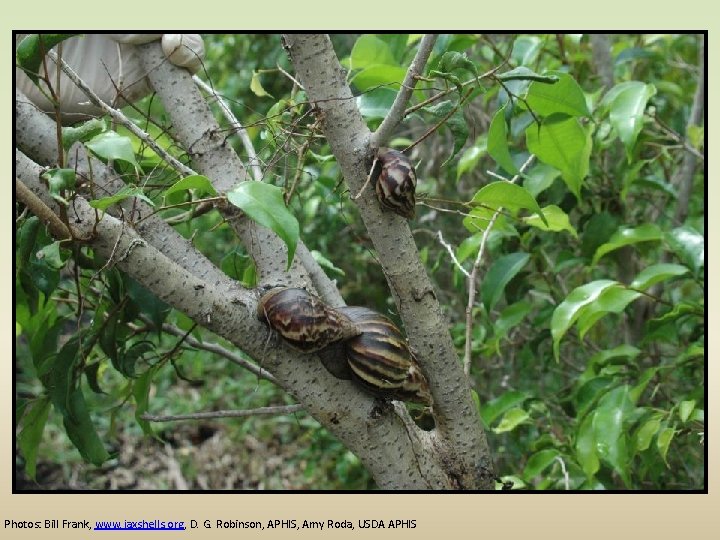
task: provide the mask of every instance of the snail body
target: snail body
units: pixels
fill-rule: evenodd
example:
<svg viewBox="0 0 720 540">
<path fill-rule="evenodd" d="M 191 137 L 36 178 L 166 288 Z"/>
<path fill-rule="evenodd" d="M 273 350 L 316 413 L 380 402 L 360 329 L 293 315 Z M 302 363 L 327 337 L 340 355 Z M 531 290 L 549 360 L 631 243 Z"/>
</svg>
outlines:
<svg viewBox="0 0 720 540">
<path fill-rule="evenodd" d="M 375 183 L 375 189 L 377 197 L 382 206 L 406 218 L 414 218 L 415 208 L 415 192 L 417 181 L 416 173 L 409 159 L 401 152 L 386 148 L 380 148 L 377 155 L 377 159 L 381 166 L 379 174 Z"/>
<path fill-rule="evenodd" d="M 432 406 L 432 399 L 427 381 L 400 330 L 386 317 L 370 309 L 362 307 L 346 307 L 337 309 L 352 321 L 362 333 L 345 341 L 345 352 L 352 378 L 356 383 L 372 394 L 382 397 L 419 403 Z"/>
<path fill-rule="evenodd" d="M 257 317 L 278 333 L 291 347 L 304 353 L 318 352 L 332 344 L 359 335 L 359 330 L 348 317 L 323 303 L 321 299 L 301 288 L 276 287 L 265 293 L 259 301 L 257 309 Z"/>
</svg>

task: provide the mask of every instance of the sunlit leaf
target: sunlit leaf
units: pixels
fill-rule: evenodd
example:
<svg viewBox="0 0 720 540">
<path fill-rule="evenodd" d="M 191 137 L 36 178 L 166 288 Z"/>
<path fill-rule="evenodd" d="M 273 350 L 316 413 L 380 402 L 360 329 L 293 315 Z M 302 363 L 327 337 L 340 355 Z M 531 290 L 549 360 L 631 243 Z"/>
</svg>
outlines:
<svg viewBox="0 0 720 540">
<path fill-rule="evenodd" d="M 632 245 L 643 242 L 658 241 L 663 239 L 663 232 L 658 226 L 652 223 L 645 223 L 636 228 L 626 227 L 622 227 L 612 235 L 608 242 L 598 247 L 593 257 L 592 264 L 597 264 L 600 258 L 609 253 L 625 246 Z"/>
<path fill-rule="evenodd" d="M 542 214 L 545 218 L 547 223 L 543 222 L 539 214 L 534 214 L 522 219 L 527 224 L 545 231 L 557 232 L 566 231 L 570 233 L 573 237 L 577 238 L 577 233 L 575 229 L 570 223 L 568 215 L 556 205 L 550 205 L 542 208 Z"/>
<path fill-rule="evenodd" d="M 217 193 L 210 180 L 206 177 L 202 175 L 190 175 L 180 180 L 167 189 L 164 193 L 165 196 L 178 192 L 194 189 L 198 191 L 198 193 L 208 193 L 215 196 Z"/>
<path fill-rule="evenodd" d="M 696 276 L 705 265 L 705 240 L 704 236 L 690 226 L 686 225 L 674 229 L 666 235 L 666 239 L 670 247 L 685 265 L 691 268 Z"/>
<path fill-rule="evenodd" d="M 136 186 L 127 185 L 115 194 L 104 198 L 88 201 L 88 204 L 92 207 L 104 211 L 111 206 L 131 197 L 138 197 L 147 203 L 151 206 L 154 206 L 153 201 L 146 196 L 141 188 Z"/>
<path fill-rule="evenodd" d="M 487 143 L 487 150 L 491 157 L 506 171 L 514 175 L 519 172 L 513 161 L 509 151 L 507 139 L 507 126 L 503 107 L 495 113 L 489 129 Z"/>
<path fill-rule="evenodd" d="M 507 410 L 497 427 L 493 428 L 493 432 L 497 434 L 512 431 L 517 427 L 529 421 L 530 417 L 528 413 L 524 409 L 517 407 Z"/>
<path fill-rule="evenodd" d="M 483 405 L 481 409 L 481 416 L 486 426 L 490 426 L 498 417 L 508 410 L 521 404 L 531 396 L 528 393 L 519 391 L 509 391 Z"/>
<path fill-rule="evenodd" d="M 565 114 L 571 116 L 590 116 L 584 93 L 573 77 L 567 73 L 551 72 L 550 74 L 558 77 L 558 81 L 552 85 L 534 81 L 529 87 L 526 99 L 528 104 L 535 114 L 542 116 L 550 116 L 557 113 Z"/>
<path fill-rule="evenodd" d="M 492 210 L 503 208 L 508 210 L 512 213 L 516 213 L 519 209 L 527 209 L 536 214 L 547 224 L 541 209 L 532 195 L 524 188 L 508 181 L 504 181 L 500 180 L 486 185 L 477 192 L 473 197 L 471 201 L 471 205 L 482 205 Z"/>
<path fill-rule="evenodd" d="M 656 415 L 645 422 L 637 431 L 635 435 L 635 442 L 636 450 L 641 452 L 647 450 L 651 443 L 653 438 L 660 428 L 662 416 Z"/>
<path fill-rule="evenodd" d="M 133 147 L 129 137 L 123 136 L 113 131 L 106 131 L 94 137 L 85 144 L 96 156 L 105 161 L 114 160 L 120 160 L 125 161 L 139 169 L 139 166 L 136 160 Z"/>
<path fill-rule="evenodd" d="M 677 276 L 683 275 L 689 272 L 687 267 L 678 264 L 666 263 L 659 263 L 650 266 L 642 270 L 635 278 L 628 287 L 639 290 L 646 290 L 655 284 Z"/>
</svg>

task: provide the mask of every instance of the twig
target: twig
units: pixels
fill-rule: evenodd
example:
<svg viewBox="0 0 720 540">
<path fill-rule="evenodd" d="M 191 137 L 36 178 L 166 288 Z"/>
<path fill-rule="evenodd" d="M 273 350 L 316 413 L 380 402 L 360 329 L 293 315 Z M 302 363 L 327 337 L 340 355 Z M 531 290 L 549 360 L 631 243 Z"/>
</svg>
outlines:
<svg viewBox="0 0 720 540">
<path fill-rule="evenodd" d="M 483 233 L 480 245 L 468 282 L 468 301 L 466 307 L 466 317 L 465 350 L 463 364 L 465 375 L 469 376 L 472 357 L 472 330 L 473 326 L 472 309 L 474 305 L 476 292 L 476 280 L 487 240 L 490 232 L 496 220 L 500 214 L 502 207 L 498 207 L 494 213 Z M 510 181 L 512 183 L 516 182 L 519 177 L 530 165 L 534 159 L 532 153 L 520 168 L 518 174 L 513 177 Z"/>
<path fill-rule="evenodd" d="M 559 462 L 562 470 L 564 481 L 565 490 L 568 491 L 570 490 L 569 479 L 569 475 L 564 462 L 562 458 L 559 456 L 555 456 L 555 460 Z"/>
<path fill-rule="evenodd" d="M 292 405 L 262 407 L 254 409 L 238 410 L 223 410 L 175 415 L 154 415 L 147 413 L 140 416 L 144 420 L 155 422 L 168 422 L 186 420 L 193 420 L 223 418 L 230 418 L 269 415 L 274 415 L 291 414 L 303 410 L 302 404 L 294 404 Z"/>
<path fill-rule="evenodd" d="M 24 204 L 28 209 L 44 223 L 45 223 L 53 236 L 59 240 L 66 240 L 72 237 L 69 230 L 56 214 L 20 180 L 16 177 L 15 189 L 18 200 Z"/>
<path fill-rule="evenodd" d="M 189 335 L 185 341 L 194 348 L 208 351 L 223 357 L 255 374 L 256 376 L 277 384 L 277 381 L 271 373 L 216 343 L 208 342 L 202 342 Z M 183 330 L 171 324 L 166 323 L 162 325 L 162 331 L 181 337 L 186 334 Z M 154 328 L 156 327 L 149 318 L 142 315 L 140 317 L 143 322 Z"/>
<path fill-rule="evenodd" d="M 99 107 L 115 121 L 125 127 L 132 133 L 147 144 L 160 156 L 177 171 L 187 176 L 197 174 L 195 171 L 183 164 L 157 144 L 150 135 L 139 128 L 121 112 L 102 101 L 94 92 L 77 74 L 66 62 L 57 56 L 54 52 L 50 51 L 48 55 L 52 60 L 58 64 L 71 81 L 87 96 L 92 103 Z"/>
<path fill-rule="evenodd" d="M 456 257 L 451 245 L 444 240 L 441 230 L 437 230 L 437 239 L 441 244 L 448 252 L 453 262 L 460 271 L 468 278 L 470 278 L 470 274 L 460 263 Z"/>
<path fill-rule="evenodd" d="M 249 163 L 253 172 L 254 180 L 261 181 L 263 177 L 262 171 L 259 165 L 259 161 L 254 147 L 247 131 L 239 122 L 223 98 L 215 90 L 196 75 L 194 75 L 193 80 L 201 89 L 215 98 L 223 114 L 230 124 L 232 128 L 238 135 L 247 153 Z"/>
<path fill-rule="evenodd" d="M 408 69 L 400 90 L 397 95 L 387 115 L 378 128 L 372 136 L 372 146 L 377 147 L 384 145 L 398 125 L 403 120 L 405 108 L 413 93 L 417 82 L 417 76 L 421 75 L 429 57 L 438 35 L 436 34 L 427 34 L 422 37 L 416 54 Z"/>
</svg>

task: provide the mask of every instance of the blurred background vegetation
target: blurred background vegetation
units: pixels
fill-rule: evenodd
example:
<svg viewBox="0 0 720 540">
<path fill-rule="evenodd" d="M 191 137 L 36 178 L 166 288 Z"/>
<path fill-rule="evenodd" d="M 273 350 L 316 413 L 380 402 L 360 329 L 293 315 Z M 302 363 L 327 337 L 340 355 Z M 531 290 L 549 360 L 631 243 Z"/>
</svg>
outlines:
<svg viewBox="0 0 720 540">
<path fill-rule="evenodd" d="M 522 98 L 531 81 L 474 77 L 497 69 L 498 74 L 521 68 L 536 73 L 570 74 L 581 90 L 589 112 L 577 121 L 588 137 L 587 175 L 576 195 L 559 169 L 541 160 L 533 162 L 520 182 L 543 208 L 557 207 L 568 220 L 546 231 L 510 211 L 502 213 L 486 240 L 473 312 L 471 377 L 499 475 L 519 489 L 701 489 L 705 486 L 704 409 L 705 400 L 704 125 L 689 122 L 700 73 L 701 36 L 691 35 L 607 35 L 608 58 L 598 52 L 603 43 L 588 35 L 440 35 L 413 104 L 446 91 L 448 106 L 438 100 L 410 114 L 390 144 L 401 149 L 420 139 L 465 97 L 455 114 L 408 152 L 419 177 L 417 215 L 410 225 L 445 312 L 461 359 L 464 351 L 467 278 L 484 235 L 476 208 L 470 223 L 466 203 L 499 174 L 507 178 L 529 158 L 526 130 L 537 114 Z M 114 341 L 124 343 L 121 366 L 104 344 L 97 346 L 86 361 L 85 394 L 96 430 L 113 457 L 98 468 L 85 463 L 66 436 L 61 416 L 44 401 L 36 358 L 56 349 L 83 324 L 75 315 L 77 297 L 69 265 L 27 256 L 53 243 L 25 214 L 18 220 L 16 389 L 18 431 L 17 474 L 24 488 L 201 489 L 374 489 L 374 483 L 357 458 L 303 411 L 292 415 L 154 424 L 155 438 L 146 436 L 135 417 L 138 380 L 148 384 L 150 413 L 177 414 L 225 409 L 246 409 L 294 402 L 283 391 L 211 353 L 182 344 L 151 378 L 143 379 L 162 354 L 173 350 L 180 338 L 143 329 L 142 323 L 115 329 Z M 299 89 L 288 75 L 293 71 L 277 35 L 207 35 L 205 68 L 198 74 L 222 94 L 248 131 L 262 162 L 265 181 L 283 187 L 300 225 L 301 237 L 339 287 L 347 303 L 372 307 L 395 317 L 390 292 L 336 164 Z M 335 35 L 331 37 L 371 130 L 382 120 L 417 46 L 419 35 Z M 216 211 L 176 226 L 226 273 L 251 287 L 255 282 L 253 264 Z M 99 290 L 87 296 L 88 305 L 101 306 L 103 296 L 127 294 L 138 312 L 153 313 L 199 339 L 222 342 L 155 300 L 125 277 L 108 271 Z M 553 316 L 577 287 L 608 280 L 622 298 L 598 294 L 599 301 L 563 326 Z M 157 159 L 145 152 L 146 195 L 159 199 L 170 173 L 154 169 Z M 696 156 L 686 214 L 677 211 L 682 188 L 678 174 L 689 153 Z M 502 107 L 509 163 L 499 164 L 491 123 Z M 605 98 L 614 87 L 635 81 L 639 92 L 626 108 Z M 162 104 L 149 97 L 138 108 L 163 125 Z M 440 60 L 452 51 L 467 55 L 451 72 Z M 247 155 L 238 137 L 228 130 L 228 138 L 244 160 Z M 634 122 L 627 137 L 623 122 Z M 36 419 L 48 415 L 38 432 Z M 141 123 L 144 115 L 126 111 Z M 184 209 L 167 209 L 168 218 Z M 31 243 L 23 239 L 36 227 Z"/>
</svg>

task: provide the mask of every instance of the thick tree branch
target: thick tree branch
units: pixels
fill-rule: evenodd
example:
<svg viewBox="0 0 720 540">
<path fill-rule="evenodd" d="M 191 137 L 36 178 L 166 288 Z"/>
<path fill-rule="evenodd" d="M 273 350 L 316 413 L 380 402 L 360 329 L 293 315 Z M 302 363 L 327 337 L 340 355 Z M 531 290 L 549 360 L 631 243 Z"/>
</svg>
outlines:
<svg viewBox="0 0 720 540">
<path fill-rule="evenodd" d="M 415 57 L 408 68 L 405 78 L 387 116 L 386 117 L 372 136 L 371 144 L 376 148 L 385 145 L 390 137 L 397 127 L 402 121 L 405 115 L 405 109 L 413 93 L 418 80 L 417 77 L 422 75 L 423 71 L 437 38 L 437 34 L 427 34 L 422 37 Z"/>
<path fill-rule="evenodd" d="M 392 213 L 383 213 L 374 195 L 367 191 L 355 201 L 389 282 L 410 342 L 428 376 L 434 400 L 437 423 L 436 441 L 457 469 L 450 471 L 459 487 L 492 489 L 491 459 L 477 410 L 471 396 L 468 382 L 458 361 L 446 321 L 429 278 L 423 266 L 406 220 Z M 328 37 L 324 35 L 293 35 L 284 35 L 284 41 L 296 71 L 296 76 L 317 108 L 324 132 L 351 192 L 358 193 L 365 181 L 372 160 L 369 131 L 363 121 Z"/>
</svg>

